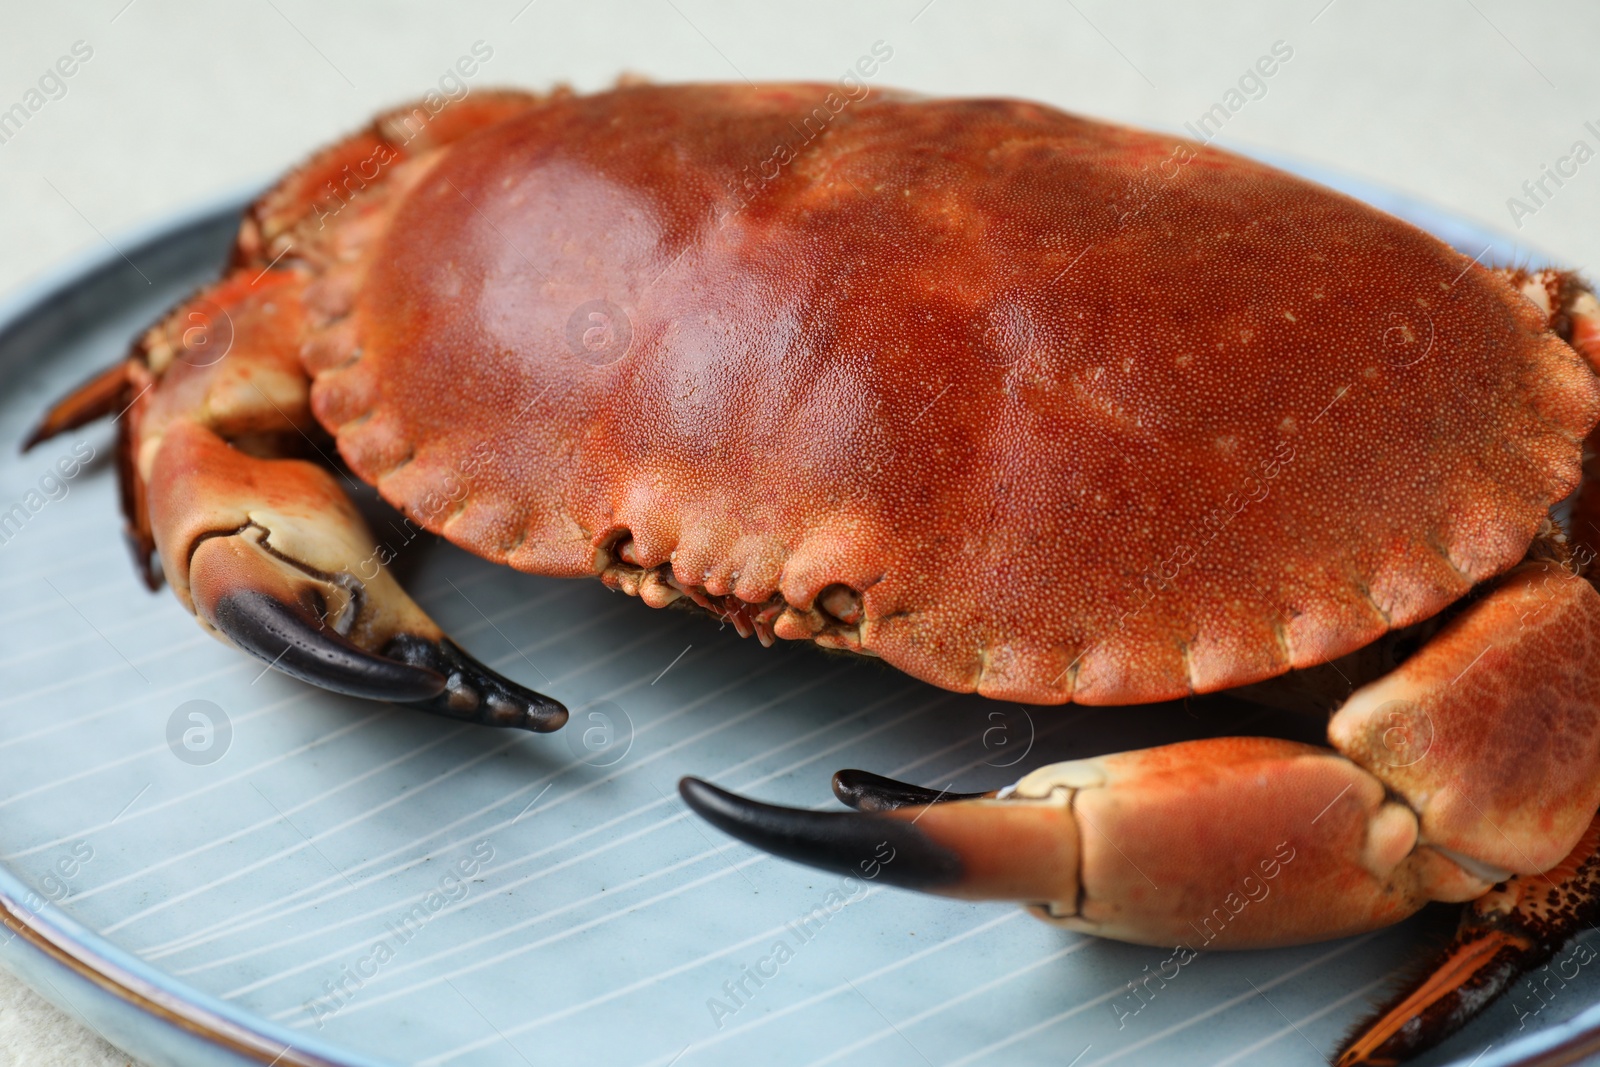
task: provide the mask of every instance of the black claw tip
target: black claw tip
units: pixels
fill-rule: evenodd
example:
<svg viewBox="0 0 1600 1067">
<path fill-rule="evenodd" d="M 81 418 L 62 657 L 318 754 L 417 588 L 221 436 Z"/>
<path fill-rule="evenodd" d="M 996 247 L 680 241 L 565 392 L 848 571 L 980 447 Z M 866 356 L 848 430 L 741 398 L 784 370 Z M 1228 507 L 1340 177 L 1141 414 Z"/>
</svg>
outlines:
<svg viewBox="0 0 1600 1067">
<path fill-rule="evenodd" d="M 213 624 L 235 644 L 290 676 L 331 691 L 369 699 L 411 702 L 438 697 L 446 687 L 446 677 L 437 671 L 373 654 L 335 632 L 312 624 L 295 608 L 259 591 L 249 590 L 227 594 L 218 601 L 213 612 Z"/>
<path fill-rule="evenodd" d="M 836 772 L 832 784 L 834 795 L 849 807 L 868 812 L 883 812 L 909 806 L 918 806 L 983 797 L 985 793 L 956 793 L 929 789 L 860 770 L 847 769 Z"/>
<path fill-rule="evenodd" d="M 568 720 L 569 710 L 558 702 L 511 681 L 475 659 L 448 639 L 432 640 L 403 633 L 395 638 L 384 648 L 384 654 L 398 661 L 437 673 L 446 679 L 442 690 L 416 702 L 429 712 L 485 725 L 525 729 L 536 732 L 550 732 L 561 728 Z"/>
<path fill-rule="evenodd" d="M 962 879 L 963 868 L 959 855 L 933 841 L 908 820 L 876 814 L 849 812 L 825 813 L 782 807 L 749 800 L 690 776 L 680 780 L 680 793 L 689 807 L 716 827 L 746 843 L 786 859 L 827 870 L 868 877 L 899 887 L 928 890 L 954 885 Z"/>
</svg>

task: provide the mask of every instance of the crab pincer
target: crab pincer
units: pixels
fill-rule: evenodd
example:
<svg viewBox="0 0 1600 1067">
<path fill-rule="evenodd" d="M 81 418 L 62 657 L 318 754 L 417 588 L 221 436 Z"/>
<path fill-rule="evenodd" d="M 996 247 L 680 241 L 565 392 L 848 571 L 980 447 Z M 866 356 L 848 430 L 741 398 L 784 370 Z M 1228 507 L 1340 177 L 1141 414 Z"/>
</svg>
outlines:
<svg viewBox="0 0 1600 1067">
<path fill-rule="evenodd" d="M 181 420 L 169 426 L 155 455 L 149 508 L 153 528 L 161 531 L 163 573 L 204 623 L 236 645 L 284 673 L 329 690 L 363 698 L 400 702 L 451 718 L 544 732 L 560 728 L 567 718 L 565 707 L 496 673 L 453 644 L 385 569 L 374 565 L 379 550 L 337 481 L 324 468 L 296 459 L 259 460 L 226 445 L 212 430 Z"/>
<path fill-rule="evenodd" d="M 144 335 L 129 360 L 90 380 L 46 414 L 24 447 L 106 414 L 121 413 L 119 467 L 127 537 L 141 572 L 153 588 L 161 576 L 206 629 L 284 673 L 333 692 L 401 703 L 458 720 L 544 732 L 560 728 L 569 713 L 560 703 L 501 675 L 456 646 L 400 586 L 386 566 L 388 561 L 327 460 L 326 436 L 313 417 L 311 384 L 300 363 L 305 331 L 327 317 L 326 303 L 306 294 L 302 270 L 247 264 L 187 301 Z M 260 207 L 245 232 L 266 224 L 267 208 Z"/>
</svg>

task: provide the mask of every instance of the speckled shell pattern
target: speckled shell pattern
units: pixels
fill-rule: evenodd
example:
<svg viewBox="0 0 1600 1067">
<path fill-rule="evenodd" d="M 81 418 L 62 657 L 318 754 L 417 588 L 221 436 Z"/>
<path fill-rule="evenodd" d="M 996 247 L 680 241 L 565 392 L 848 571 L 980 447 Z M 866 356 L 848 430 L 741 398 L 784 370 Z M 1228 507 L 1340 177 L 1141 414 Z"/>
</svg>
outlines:
<svg viewBox="0 0 1600 1067">
<path fill-rule="evenodd" d="M 1417 229 L 1341 195 L 1213 148 L 1010 100 L 942 100 L 803 85 L 631 86 L 592 95 L 555 94 L 415 161 L 390 185 L 381 234 L 362 247 L 347 316 L 309 347 L 314 409 L 354 471 L 422 523 L 480 555 L 547 576 L 598 575 L 657 604 L 685 594 L 776 633 L 870 653 L 932 684 L 1030 703 L 1127 704 L 1224 689 L 1330 659 L 1431 614 L 1521 559 L 1550 507 L 1578 484 L 1581 441 L 1600 413 L 1595 374 L 1506 281 Z M 859 610 L 823 610 L 835 586 Z"/>
</svg>

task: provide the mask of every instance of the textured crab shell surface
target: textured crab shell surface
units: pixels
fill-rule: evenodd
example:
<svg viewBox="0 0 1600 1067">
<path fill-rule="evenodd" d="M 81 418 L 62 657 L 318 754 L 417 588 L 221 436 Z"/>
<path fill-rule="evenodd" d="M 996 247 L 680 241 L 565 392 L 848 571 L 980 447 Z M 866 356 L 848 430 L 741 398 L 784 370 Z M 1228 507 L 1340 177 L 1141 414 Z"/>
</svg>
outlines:
<svg viewBox="0 0 1600 1067">
<path fill-rule="evenodd" d="M 1344 196 L 1216 149 L 1009 100 L 929 100 L 885 92 L 843 102 L 827 85 L 625 87 L 605 93 L 531 98 L 506 119 L 393 168 L 385 196 L 317 226 L 361 235 L 307 294 L 320 330 L 307 344 L 314 410 L 353 469 L 423 524 L 478 554 L 546 575 L 598 575 L 660 603 L 684 591 L 725 611 L 747 603 L 777 635 L 860 649 L 937 685 L 1034 703 L 1133 703 L 1228 688 L 1327 660 L 1431 614 L 1521 558 L 1549 508 L 1578 483 L 1581 441 L 1600 411 L 1594 375 L 1508 282 L 1415 228 Z"/>
</svg>

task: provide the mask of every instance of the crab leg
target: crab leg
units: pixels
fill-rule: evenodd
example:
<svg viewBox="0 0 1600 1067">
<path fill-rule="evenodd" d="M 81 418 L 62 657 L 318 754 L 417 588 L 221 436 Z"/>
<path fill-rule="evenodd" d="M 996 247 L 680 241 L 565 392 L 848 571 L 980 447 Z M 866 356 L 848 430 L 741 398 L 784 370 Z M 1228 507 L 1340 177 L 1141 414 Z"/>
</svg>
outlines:
<svg viewBox="0 0 1600 1067">
<path fill-rule="evenodd" d="M 249 267 L 195 298 L 149 334 L 128 363 L 91 381 L 53 410 L 32 441 L 126 404 L 123 453 L 124 499 L 136 555 L 159 553 L 163 575 L 205 628 L 288 674 L 335 692 L 407 703 L 437 714 L 492 725 L 547 731 L 562 726 L 568 714 L 562 705 L 501 676 L 459 649 L 397 584 L 353 504 L 327 467 L 296 455 L 326 458 L 310 408 L 309 380 L 298 359 L 303 310 L 297 276 Z"/>
<path fill-rule="evenodd" d="M 1457 1030 L 1488 1003 L 1509 989 L 1518 977 L 1550 961 L 1565 942 L 1600 919 L 1600 821 L 1595 819 L 1572 852 L 1558 866 L 1540 874 L 1514 876 L 1467 906 L 1452 942 L 1424 970 L 1420 978 L 1398 994 L 1387 1008 L 1368 1021 L 1346 1045 L 1336 1062 L 1339 1067 L 1398 1064 Z"/>
<path fill-rule="evenodd" d="M 40 442 L 117 412 L 126 405 L 129 367 L 126 363 L 118 363 L 95 374 L 83 382 L 49 409 L 23 443 L 21 451 L 26 452 Z"/>
<path fill-rule="evenodd" d="M 1259 737 L 1203 740 L 1050 765 L 995 793 L 951 797 L 851 771 L 840 774 L 834 790 L 864 811 L 824 815 L 756 804 L 689 778 L 680 787 L 689 805 L 728 833 L 790 859 L 849 871 L 886 843 L 896 858 L 881 865 L 883 881 L 957 897 L 1014 899 L 1027 904 L 1041 917 L 1076 930 L 1133 942 L 1201 948 L 1240 948 L 1301 943 L 1388 926 L 1431 901 L 1476 902 L 1454 947 L 1422 986 L 1354 1046 L 1372 1052 L 1397 1042 L 1414 1050 L 1444 1037 L 1528 966 L 1537 966 L 1595 910 L 1594 814 L 1600 805 L 1600 738 L 1592 726 L 1600 707 L 1600 596 L 1587 581 L 1552 563 L 1527 564 L 1507 574 L 1392 673 L 1356 691 L 1329 723 L 1333 749 Z M 1574 907 L 1554 918 L 1543 910 L 1553 884 Z M 1401 1018 L 1411 1008 L 1425 1009 L 1429 1020 L 1419 1031 Z"/>
</svg>

